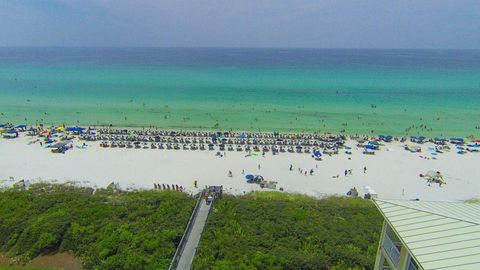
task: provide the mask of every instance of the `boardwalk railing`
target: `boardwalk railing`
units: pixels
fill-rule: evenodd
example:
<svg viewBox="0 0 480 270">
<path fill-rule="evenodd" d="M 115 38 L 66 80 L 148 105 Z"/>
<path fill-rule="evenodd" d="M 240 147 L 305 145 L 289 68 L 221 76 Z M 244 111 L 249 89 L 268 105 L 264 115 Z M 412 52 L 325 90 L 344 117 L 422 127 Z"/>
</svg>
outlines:
<svg viewBox="0 0 480 270">
<path fill-rule="evenodd" d="M 184 233 L 173 257 L 169 267 L 168 269 L 171 270 L 175 270 L 177 267 L 180 258 L 184 250 L 185 245 L 189 237 L 192 228 L 196 218 L 201 205 L 201 201 L 204 196 L 204 192 L 200 192 L 194 209 L 185 229 Z"/>
</svg>

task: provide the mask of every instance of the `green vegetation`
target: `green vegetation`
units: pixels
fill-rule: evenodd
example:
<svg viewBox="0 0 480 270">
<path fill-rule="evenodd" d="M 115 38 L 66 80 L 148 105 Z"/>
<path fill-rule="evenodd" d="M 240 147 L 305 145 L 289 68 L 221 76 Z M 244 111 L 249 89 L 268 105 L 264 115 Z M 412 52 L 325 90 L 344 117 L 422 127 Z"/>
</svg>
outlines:
<svg viewBox="0 0 480 270">
<path fill-rule="evenodd" d="M 381 216 L 371 202 L 366 200 L 331 197 L 320 200 L 305 196 L 274 193 L 254 193 L 238 197 L 226 196 L 216 202 L 201 240 L 194 262 L 195 269 L 348 269 L 373 269 L 382 220 Z"/>
<path fill-rule="evenodd" d="M 112 190 L 101 190 L 92 194 L 90 189 L 64 185 L 37 184 L 30 186 L 28 191 L 19 191 L 11 188 L 0 192 L 0 250 L 7 253 L 16 260 L 25 262 L 39 255 L 71 250 L 75 255 L 81 259 L 86 269 L 167 269 L 170 261 L 182 236 L 184 228 L 190 216 L 195 203 L 194 199 L 183 193 L 171 191 L 146 191 L 117 193 Z"/>
<path fill-rule="evenodd" d="M 0 270 L 55 270 L 57 269 L 49 268 L 51 269 L 47 268 L 40 268 L 24 267 L 19 267 L 7 266 L 9 267 L 5 266 L 0 266 Z"/>
</svg>

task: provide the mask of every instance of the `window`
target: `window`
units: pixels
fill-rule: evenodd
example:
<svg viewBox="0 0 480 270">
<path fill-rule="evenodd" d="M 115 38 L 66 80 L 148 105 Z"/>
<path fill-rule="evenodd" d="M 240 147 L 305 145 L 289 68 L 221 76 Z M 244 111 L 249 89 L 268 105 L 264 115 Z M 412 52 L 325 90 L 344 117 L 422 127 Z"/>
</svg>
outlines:
<svg viewBox="0 0 480 270">
<path fill-rule="evenodd" d="M 409 257 L 409 261 L 407 265 L 407 270 L 418 270 L 419 268 L 417 264 L 414 259 L 410 256 Z"/>
</svg>

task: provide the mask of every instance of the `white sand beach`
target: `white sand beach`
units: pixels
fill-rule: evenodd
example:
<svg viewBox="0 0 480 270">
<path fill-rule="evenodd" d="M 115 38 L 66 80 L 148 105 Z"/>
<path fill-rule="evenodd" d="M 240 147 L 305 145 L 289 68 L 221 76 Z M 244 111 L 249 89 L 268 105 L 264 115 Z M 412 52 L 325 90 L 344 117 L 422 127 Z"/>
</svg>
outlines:
<svg viewBox="0 0 480 270">
<path fill-rule="evenodd" d="M 10 185 L 21 179 L 36 181 L 75 181 L 83 185 L 104 187 L 113 181 L 119 183 L 122 188 L 153 188 L 153 183 L 182 185 L 191 193 L 206 185 L 223 185 L 227 193 L 238 194 L 261 189 L 257 184 L 247 184 L 243 170 L 248 174 L 260 174 L 268 181 L 278 181 L 277 190 L 281 187 L 286 192 L 309 194 L 313 196 L 334 195 L 344 195 L 350 188 L 356 187 L 362 195 L 364 186 L 369 186 L 378 193 L 378 198 L 399 199 L 446 200 L 463 200 L 480 197 L 480 153 L 460 155 L 453 151 L 438 155 L 436 160 L 421 158 L 432 145 L 428 143 L 422 145 L 422 153 L 411 153 L 404 150 L 400 142 L 386 143 L 376 155 L 368 156 L 361 153 L 362 149 L 356 149 L 354 141 L 346 142 L 352 149 L 352 154 L 348 155 L 342 152 L 338 155 L 324 156 L 322 161 L 316 161 L 309 154 L 285 153 L 274 155 L 268 152 L 264 158 L 261 154 L 247 157 L 245 152 L 227 152 L 225 157 L 216 157 L 216 151 L 195 151 L 147 149 L 106 149 L 99 147 L 99 142 L 89 142 L 87 149 L 79 149 L 75 147 L 64 154 L 55 154 L 37 144 L 27 145 L 31 138 L 22 135 L 17 139 L 0 139 L 0 177 L 3 181 L 2 185 Z M 428 186 L 425 180 L 419 177 L 419 173 L 425 173 L 430 170 L 442 172 L 447 184 L 441 187 L 436 184 Z M 314 170 L 313 176 L 300 174 L 299 170 Z M 352 175 L 344 176 L 344 171 L 352 169 Z M 80 145 L 84 142 L 75 140 L 73 145 Z M 193 182 L 198 180 L 198 188 L 194 189 Z M 233 172 L 233 177 L 228 177 L 228 170 Z M 293 164 L 293 172 L 288 169 Z M 365 165 L 368 172 L 362 171 Z"/>
</svg>

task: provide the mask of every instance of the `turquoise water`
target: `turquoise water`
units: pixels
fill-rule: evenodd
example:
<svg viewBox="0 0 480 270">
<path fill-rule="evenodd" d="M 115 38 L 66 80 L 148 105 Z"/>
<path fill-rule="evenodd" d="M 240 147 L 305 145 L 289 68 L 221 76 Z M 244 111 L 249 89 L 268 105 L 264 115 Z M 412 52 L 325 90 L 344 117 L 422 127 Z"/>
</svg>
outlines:
<svg viewBox="0 0 480 270">
<path fill-rule="evenodd" d="M 0 121 L 55 124 L 107 125 L 145 127 L 236 130 L 345 132 L 351 134 L 379 134 L 441 136 L 480 136 L 480 112 L 480 51 L 350 50 L 216 49 L 116 49 L 0 48 Z"/>
</svg>

